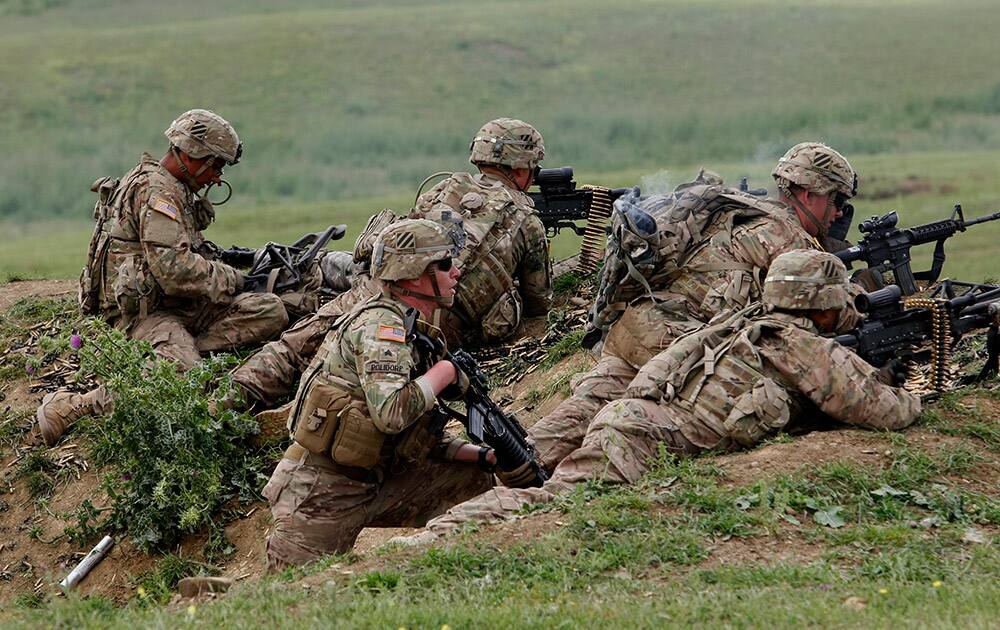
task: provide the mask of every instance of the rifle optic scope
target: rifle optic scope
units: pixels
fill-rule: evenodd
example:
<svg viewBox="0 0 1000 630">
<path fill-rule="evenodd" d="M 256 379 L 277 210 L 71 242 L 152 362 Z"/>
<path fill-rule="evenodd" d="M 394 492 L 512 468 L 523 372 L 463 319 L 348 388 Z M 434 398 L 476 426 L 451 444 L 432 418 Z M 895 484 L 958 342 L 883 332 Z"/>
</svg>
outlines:
<svg viewBox="0 0 1000 630">
<path fill-rule="evenodd" d="M 860 223 L 858 230 L 863 233 L 869 233 L 875 231 L 888 229 L 896 227 L 898 220 L 898 216 L 897 212 L 893 211 L 879 217 L 873 217 Z"/>
<path fill-rule="evenodd" d="M 872 292 L 858 295 L 855 299 L 855 305 L 858 311 L 866 313 L 876 312 L 882 309 L 891 308 L 898 303 L 902 295 L 902 291 L 899 286 L 893 284 Z"/>
<path fill-rule="evenodd" d="M 568 185 L 572 180 L 575 172 L 571 166 L 566 166 L 555 168 L 539 169 L 533 183 L 543 189 L 553 186 L 558 187 Z"/>
</svg>

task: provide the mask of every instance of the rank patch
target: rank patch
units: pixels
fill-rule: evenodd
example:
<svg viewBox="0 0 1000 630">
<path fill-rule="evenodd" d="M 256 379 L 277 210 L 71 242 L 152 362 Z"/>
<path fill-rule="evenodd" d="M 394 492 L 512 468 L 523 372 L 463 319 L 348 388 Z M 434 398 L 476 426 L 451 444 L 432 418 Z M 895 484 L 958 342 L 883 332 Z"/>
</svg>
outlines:
<svg viewBox="0 0 1000 630">
<path fill-rule="evenodd" d="M 383 325 L 380 324 L 378 328 L 377 339 L 381 340 L 390 341 L 401 343 L 405 343 L 405 331 L 402 327 Z"/>
<path fill-rule="evenodd" d="M 178 209 L 163 198 L 157 197 L 153 197 L 150 202 L 152 209 L 168 217 L 172 220 L 177 221 Z"/>
</svg>

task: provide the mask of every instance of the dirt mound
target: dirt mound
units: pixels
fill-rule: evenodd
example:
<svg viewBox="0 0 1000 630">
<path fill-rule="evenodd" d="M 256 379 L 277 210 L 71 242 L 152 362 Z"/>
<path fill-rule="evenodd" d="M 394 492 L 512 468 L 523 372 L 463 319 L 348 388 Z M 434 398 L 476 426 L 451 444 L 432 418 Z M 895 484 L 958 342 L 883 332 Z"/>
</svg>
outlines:
<svg viewBox="0 0 1000 630">
<path fill-rule="evenodd" d="M 60 466 L 50 498 L 39 502 L 31 496 L 26 480 L 16 472 L 32 448 L 39 447 L 37 438 L 27 434 L 14 448 L 0 448 L 0 473 L 2 480 L 0 502 L 0 602 L 9 602 L 21 594 L 56 591 L 56 585 L 89 549 L 80 549 L 60 534 L 72 522 L 67 516 L 87 497 L 98 507 L 108 504 L 100 488 L 101 473 L 87 463 L 87 449 L 69 437 L 62 445 L 46 452 Z M 715 457 L 713 461 L 723 473 L 720 483 L 729 486 L 746 486 L 758 479 L 797 472 L 840 461 L 878 469 L 891 463 L 892 437 L 888 434 L 850 429 L 814 432 L 789 440 L 778 440 L 751 451 Z M 993 423 L 1000 412 L 1000 399 L 981 391 L 935 409 L 958 432 L 945 434 L 931 426 L 917 426 L 903 433 L 910 446 L 928 451 L 959 447 L 971 450 L 980 458 L 976 467 L 952 482 L 987 494 L 1000 494 L 1000 460 L 995 447 L 972 431 L 978 424 Z M 546 369 L 539 369 L 497 393 L 528 427 L 566 398 L 571 376 L 592 366 L 595 358 L 586 353 L 576 353 Z M 822 541 L 812 540 L 789 527 L 782 526 L 764 538 L 736 538 L 711 541 L 705 566 L 780 561 L 782 557 L 807 560 L 823 556 Z M 224 575 L 239 580 L 255 579 L 265 571 L 264 544 L 270 525 L 270 513 L 265 503 L 248 506 L 225 529 L 235 551 L 219 564 Z M 81 593 L 103 595 L 122 602 L 135 595 L 135 577 L 154 568 L 157 558 L 144 554 L 126 541 L 120 543 L 80 586 Z M 364 530 L 355 548 L 361 559 L 303 579 L 308 583 L 320 584 L 377 569 L 394 568 L 420 550 L 398 550 L 389 555 L 372 552 L 394 536 L 413 531 L 401 528 Z M 543 512 L 506 522 L 482 526 L 478 539 L 500 547 L 539 537 L 566 524 L 558 512 Z M 0 287 L 0 305 L 9 305 L 26 296 L 71 294 L 72 282 L 14 282 Z M 43 393 L 31 393 L 23 380 L 1 386 L 11 411 L 29 421 Z M 177 551 L 187 557 L 198 559 L 207 538 L 203 535 L 187 538 Z"/>
<path fill-rule="evenodd" d="M 27 297 L 70 297 L 76 295 L 78 289 L 76 281 L 66 280 L 33 280 L 29 281 L 13 281 L 0 285 L 0 311 L 5 310 L 15 303 Z"/>
</svg>

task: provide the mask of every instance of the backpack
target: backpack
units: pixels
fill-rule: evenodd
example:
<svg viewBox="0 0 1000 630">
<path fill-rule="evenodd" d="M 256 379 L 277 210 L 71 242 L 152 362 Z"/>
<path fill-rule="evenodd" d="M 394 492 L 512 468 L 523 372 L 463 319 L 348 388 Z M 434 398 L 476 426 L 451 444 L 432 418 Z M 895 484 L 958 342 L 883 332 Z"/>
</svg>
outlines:
<svg viewBox="0 0 1000 630">
<path fill-rule="evenodd" d="M 87 259 L 79 280 L 79 293 L 78 298 L 81 311 L 85 316 L 95 316 L 100 314 L 100 295 L 103 282 L 105 258 L 111 241 L 110 230 L 105 229 L 105 223 L 114 215 L 114 207 L 121 180 L 117 178 L 104 177 L 94 181 L 90 191 L 98 193 L 98 199 L 94 207 L 93 214 L 95 225 L 88 249 Z"/>
<path fill-rule="evenodd" d="M 691 258 L 700 251 L 708 239 L 723 231 L 731 233 L 735 222 L 769 214 L 767 202 L 747 192 L 725 186 L 718 175 L 702 170 L 694 181 L 679 185 L 672 192 L 640 198 L 637 190 L 620 198 L 615 205 L 597 296 L 589 317 L 591 327 L 604 333 L 620 315 L 629 302 L 644 295 L 655 301 L 654 291 L 666 290 L 684 271 Z M 587 336 L 596 343 L 595 335 Z"/>
</svg>

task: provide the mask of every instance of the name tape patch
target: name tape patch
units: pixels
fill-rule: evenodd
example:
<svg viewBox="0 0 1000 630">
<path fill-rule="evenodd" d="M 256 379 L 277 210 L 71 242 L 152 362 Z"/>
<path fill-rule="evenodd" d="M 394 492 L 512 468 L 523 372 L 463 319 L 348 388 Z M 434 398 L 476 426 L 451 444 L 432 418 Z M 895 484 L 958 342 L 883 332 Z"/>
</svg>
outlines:
<svg viewBox="0 0 1000 630">
<path fill-rule="evenodd" d="M 370 374 L 375 373 L 403 374 L 407 374 L 408 370 L 398 363 L 391 362 L 375 361 L 365 365 L 365 371 Z"/>
</svg>

